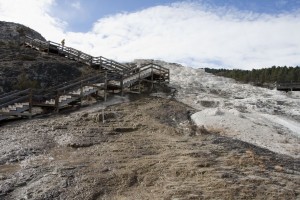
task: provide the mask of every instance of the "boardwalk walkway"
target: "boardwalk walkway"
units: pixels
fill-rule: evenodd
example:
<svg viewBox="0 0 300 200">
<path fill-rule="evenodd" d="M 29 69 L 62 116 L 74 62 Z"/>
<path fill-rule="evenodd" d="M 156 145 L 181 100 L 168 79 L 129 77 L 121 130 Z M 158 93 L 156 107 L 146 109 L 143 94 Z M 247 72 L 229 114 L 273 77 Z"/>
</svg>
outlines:
<svg viewBox="0 0 300 200">
<path fill-rule="evenodd" d="M 23 44 L 28 47 L 41 51 L 50 53 L 80 62 L 84 63 L 99 70 L 99 73 L 93 73 L 88 75 L 54 87 L 46 91 L 38 90 L 34 90 L 30 88 L 22 91 L 14 91 L 0 95 L 0 121 L 13 117 L 32 116 L 32 107 L 39 107 L 51 109 L 56 112 L 63 108 L 80 103 L 83 98 L 92 94 L 102 94 L 104 101 L 106 101 L 107 92 L 117 91 L 122 95 L 126 92 L 140 93 L 146 84 L 151 90 L 155 84 L 164 84 L 169 83 L 170 77 L 170 70 L 154 63 L 150 63 L 139 66 L 131 67 L 103 57 L 102 56 L 94 57 L 73 48 L 60 45 L 60 44 L 49 41 L 47 42 L 25 36 L 23 40 Z"/>
<path fill-rule="evenodd" d="M 300 91 L 300 83 L 277 83 L 277 90 L 286 91 Z"/>
</svg>

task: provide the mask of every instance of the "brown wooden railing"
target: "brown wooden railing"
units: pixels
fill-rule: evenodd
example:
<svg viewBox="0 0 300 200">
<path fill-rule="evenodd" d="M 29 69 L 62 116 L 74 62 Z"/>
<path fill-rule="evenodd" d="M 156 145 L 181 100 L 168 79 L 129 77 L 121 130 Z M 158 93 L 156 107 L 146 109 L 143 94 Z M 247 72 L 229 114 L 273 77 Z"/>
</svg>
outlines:
<svg viewBox="0 0 300 200">
<path fill-rule="evenodd" d="M 298 82 L 294 83 L 278 83 L 276 84 L 277 90 L 288 91 L 300 91 L 300 83 Z"/>
<path fill-rule="evenodd" d="M 62 55 L 70 59 L 73 59 L 92 66 L 93 65 L 97 65 L 108 70 L 116 71 L 117 73 L 121 73 L 125 71 L 130 70 L 130 67 L 110 59 L 108 59 L 102 56 L 96 57 L 94 57 L 90 55 L 78 50 L 71 47 L 64 46 L 58 43 L 57 43 L 50 41 L 43 41 L 36 39 L 34 39 L 28 36 L 24 36 L 22 43 L 41 51 L 45 51 L 54 53 Z"/>
<path fill-rule="evenodd" d="M 57 111 L 63 106 L 67 105 L 80 99 L 85 95 L 88 95 L 98 90 L 104 90 L 104 97 L 106 100 L 106 92 L 109 86 L 114 91 L 115 89 L 120 90 L 122 95 L 123 95 L 124 88 L 130 88 L 130 92 L 132 86 L 138 86 L 138 93 L 141 92 L 141 82 L 147 82 L 152 84 L 152 89 L 154 83 L 169 83 L 170 79 L 170 70 L 155 63 L 147 63 L 140 66 L 130 67 L 125 65 L 101 56 L 97 57 L 92 56 L 70 47 L 63 46 L 57 43 L 49 41 L 43 41 L 26 36 L 24 36 L 23 44 L 27 45 L 40 51 L 50 52 L 91 65 L 96 65 L 107 70 L 95 74 L 94 72 L 83 77 L 78 78 L 68 82 L 60 84 L 46 90 L 36 90 L 28 89 L 20 91 L 14 91 L 0 95 L 0 121 L 7 118 L 7 116 L 27 116 L 31 117 L 31 110 L 33 105 L 43 107 L 43 106 L 52 107 Z"/>
</svg>

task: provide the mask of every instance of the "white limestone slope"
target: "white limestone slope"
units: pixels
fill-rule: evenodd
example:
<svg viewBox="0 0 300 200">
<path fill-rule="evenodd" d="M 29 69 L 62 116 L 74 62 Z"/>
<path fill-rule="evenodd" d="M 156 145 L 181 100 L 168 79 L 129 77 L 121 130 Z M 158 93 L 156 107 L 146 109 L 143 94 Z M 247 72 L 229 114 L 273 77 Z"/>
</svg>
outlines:
<svg viewBox="0 0 300 200">
<path fill-rule="evenodd" d="M 193 120 L 199 126 L 204 126 L 209 129 L 217 130 L 222 134 L 261 146 L 275 152 L 289 155 L 295 157 L 300 157 L 300 92 L 295 92 L 289 93 L 257 87 L 247 84 L 241 84 L 232 79 L 222 77 L 218 77 L 208 73 L 205 73 L 203 69 L 196 69 L 185 67 L 175 64 L 171 64 L 159 61 L 160 64 L 170 69 L 171 77 L 171 86 L 177 89 L 176 99 L 199 110 L 200 111 L 191 116 Z"/>
</svg>

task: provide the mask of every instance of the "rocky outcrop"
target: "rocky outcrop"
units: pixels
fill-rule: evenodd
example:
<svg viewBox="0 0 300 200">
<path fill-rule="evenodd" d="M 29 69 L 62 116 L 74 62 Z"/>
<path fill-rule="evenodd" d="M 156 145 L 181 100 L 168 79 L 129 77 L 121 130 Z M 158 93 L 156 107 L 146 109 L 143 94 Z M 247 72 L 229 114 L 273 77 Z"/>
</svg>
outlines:
<svg viewBox="0 0 300 200">
<path fill-rule="evenodd" d="M 30 28 L 20 24 L 9 22 L 0 21 L 0 44 L 4 45 L 2 44 L 14 43 L 18 41 L 20 37 L 21 36 L 25 34 L 33 38 L 36 38 L 43 41 L 46 41 L 44 37 L 39 33 Z"/>
<path fill-rule="evenodd" d="M 20 45 L 20 37 L 23 34 L 45 41 L 45 38 L 37 32 L 25 26 L 19 24 L 7 22 L 0 22 L 0 93 L 7 92 L 17 89 L 25 89 L 29 87 L 46 89 L 53 86 L 72 80 L 79 77 L 84 73 L 92 69 L 84 64 L 61 57 L 58 56 L 37 51 Z"/>
</svg>

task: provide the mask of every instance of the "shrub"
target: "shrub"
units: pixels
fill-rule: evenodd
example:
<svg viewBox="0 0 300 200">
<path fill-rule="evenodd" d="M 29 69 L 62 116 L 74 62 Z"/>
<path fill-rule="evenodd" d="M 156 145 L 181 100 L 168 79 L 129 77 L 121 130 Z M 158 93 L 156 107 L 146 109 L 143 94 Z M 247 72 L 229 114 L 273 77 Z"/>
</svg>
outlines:
<svg viewBox="0 0 300 200">
<path fill-rule="evenodd" d="M 18 80 L 14 88 L 19 90 L 23 90 L 29 88 L 38 88 L 38 82 L 36 80 L 32 80 L 28 79 L 27 75 L 24 72 L 18 76 Z"/>
<path fill-rule="evenodd" d="M 0 46 L 6 46 L 6 43 L 4 41 L 0 41 Z"/>
<path fill-rule="evenodd" d="M 21 60 L 28 61 L 34 61 L 37 59 L 33 56 L 27 55 L 22 55 L 21 58 Z"/>
</svg>

